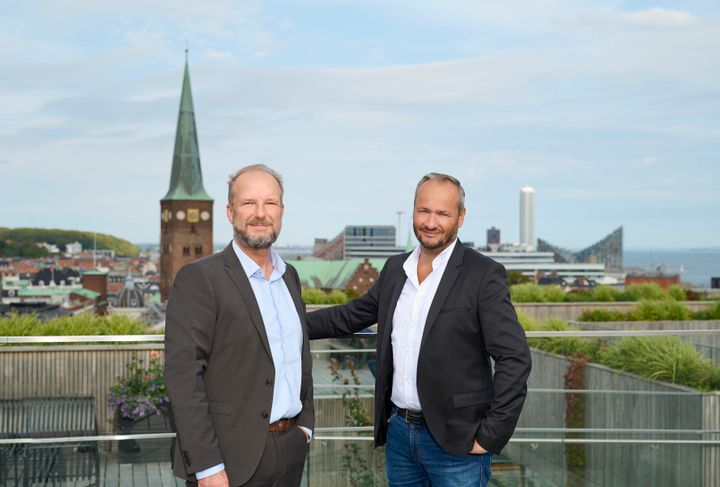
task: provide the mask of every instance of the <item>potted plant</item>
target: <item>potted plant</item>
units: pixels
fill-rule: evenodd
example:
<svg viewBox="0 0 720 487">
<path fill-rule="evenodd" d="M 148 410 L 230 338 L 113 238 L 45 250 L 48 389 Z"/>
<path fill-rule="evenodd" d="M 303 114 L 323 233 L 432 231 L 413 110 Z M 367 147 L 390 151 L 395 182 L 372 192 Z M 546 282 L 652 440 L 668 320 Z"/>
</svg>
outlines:
<svg viewBox="0 0 720 487">
<path fill-rule="evenodd" d="M 164 414 L 169 404 L 169 398 L 166 391 L 163 379 L 163 366 L 160 361 L 158 352 L 153 351 L 147 369 L 141 359 L 135 358 L 127 365 L 129 376 L 119 379 L 117 384 L 111 387 L 108 397 L 108 407 L 116 412 L 118 430 L 124 434 L 131 434 L 135 423 L 149 416 Z M 122 440 L 120 444 L 121 451 L 139 451 L 141 447 L 133 440 Z"/>
</svg>

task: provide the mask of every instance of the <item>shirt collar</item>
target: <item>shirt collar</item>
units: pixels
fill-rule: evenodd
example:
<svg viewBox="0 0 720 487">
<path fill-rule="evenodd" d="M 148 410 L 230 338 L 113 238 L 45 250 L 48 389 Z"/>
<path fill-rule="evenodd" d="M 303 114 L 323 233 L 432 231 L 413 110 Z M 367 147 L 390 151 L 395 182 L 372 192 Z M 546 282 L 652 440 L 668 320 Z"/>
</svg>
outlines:
<svg viewBox="0 0 720 487">
<path fill-rule="evenodd" d="M 417 267 L 421 250 L 421 246 L 418 244 L 406 260 L 403 266 L 407 276 L 414 276 L 417 280 Z M 458 241 L 458 237 L 445 249 L 432 260 L 432 267 L 433 271 L 441 265 L 445 264 L 449 257 L 452 253 Z"/>
<path fill-rule="evenodd" d="M 260 266 L 241 249 L 233 238 L 232 243 L 233 249 L 240 262 L 242 267 L 248 278 L 249 278 L 259 272 L 262 276 Z M 285 263 L 276 252 L 270 249 L 270 253 L 273 266 L 273 272 L 269 280 L 274 280 L 282 276 L 287 268 Z"/>
</svg>

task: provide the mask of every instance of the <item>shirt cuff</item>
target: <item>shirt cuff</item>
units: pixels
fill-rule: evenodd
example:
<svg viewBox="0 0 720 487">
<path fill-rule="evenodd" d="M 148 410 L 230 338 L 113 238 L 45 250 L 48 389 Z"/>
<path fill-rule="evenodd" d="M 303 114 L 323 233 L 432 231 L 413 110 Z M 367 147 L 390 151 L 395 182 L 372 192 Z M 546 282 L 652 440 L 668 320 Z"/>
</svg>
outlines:
<svg viewBox="0 0 720 487">
<path fill-rule="evenodd" d="M 195 476 L 199 480 L 210 476 L 219 473 L 225 469 L 224 464 L 225 463 L 221 463 L 221 464 L 211 467 L 207 469 L 196 472 Z"/>
<path fill-rule="evenodd" d="M 303 426 L 298 425 L 307 435 L 307 443 L 309 443 L 312 441 L 313 435 L 313 430 L 310 429 Z"/>
</svg>

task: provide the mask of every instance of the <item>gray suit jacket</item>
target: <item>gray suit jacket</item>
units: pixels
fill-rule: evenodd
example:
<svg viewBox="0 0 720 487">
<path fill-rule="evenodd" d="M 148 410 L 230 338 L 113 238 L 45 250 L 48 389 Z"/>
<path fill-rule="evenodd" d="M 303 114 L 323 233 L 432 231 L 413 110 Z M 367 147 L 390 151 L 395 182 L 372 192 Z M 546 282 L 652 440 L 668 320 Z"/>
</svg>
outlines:
<svg viewBox="0 0 720 487">
<path fill-rule="evenodd" d="M 231 486 L 243 484 L 250 478 L 258 465 L 265 445 L 273 396 L 274 367 L 269 344 L 259 308 L 248 279 L 232 247 L 228 245 L 222 252 L 187 264 L 176 275 L 168 303 L 165 336 L 165 380 L 177 431 L 177 437 L 172 462 L 175 475 L 186 480 L 195 480 L 195 473 L 224 462 Z M 301 299 L 301 288 L 296 270 L 289 264 L 283 277 L 296 306 L 303 329 L 301 397 L 303 408 L 297 419 L 298 424 L 312 429 L 314 425 L 313 392 L 310 355 L 306 326 L 305 309 Z"/>
</svg>

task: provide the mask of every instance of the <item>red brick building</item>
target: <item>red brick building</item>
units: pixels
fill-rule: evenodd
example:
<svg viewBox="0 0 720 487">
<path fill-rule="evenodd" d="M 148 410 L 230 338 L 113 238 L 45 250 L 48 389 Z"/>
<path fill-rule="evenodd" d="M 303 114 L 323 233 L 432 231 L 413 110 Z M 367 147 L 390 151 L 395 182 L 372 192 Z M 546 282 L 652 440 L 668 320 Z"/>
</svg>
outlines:
<svg viewBox="0 0 720 487">
<path fill-rule="evenodd" d="M 625 278 L 625 285 L 626 287 L 633 284 L 654 283 L 658 284 L 661 288 L 666 289 L 673 285 L 680 285 L 681 281 L 679 275 L 670 275 L 659 273 L 650 273 L 646 274 L 628 274 Z"/>
</svg>

